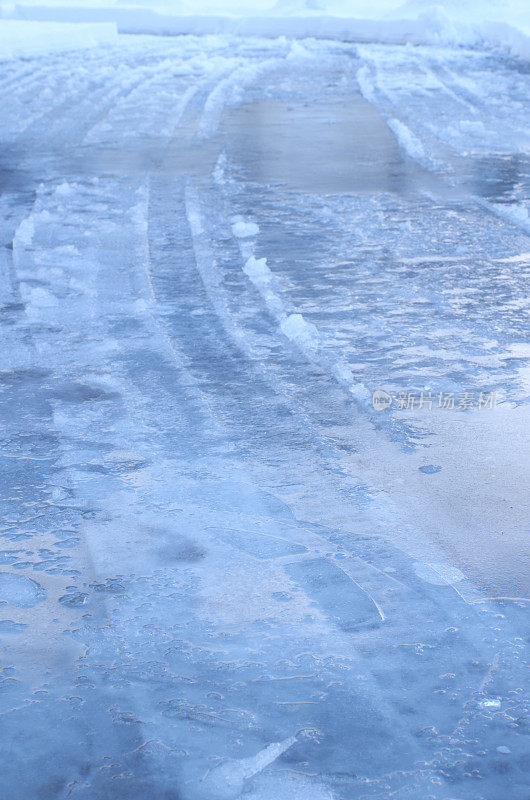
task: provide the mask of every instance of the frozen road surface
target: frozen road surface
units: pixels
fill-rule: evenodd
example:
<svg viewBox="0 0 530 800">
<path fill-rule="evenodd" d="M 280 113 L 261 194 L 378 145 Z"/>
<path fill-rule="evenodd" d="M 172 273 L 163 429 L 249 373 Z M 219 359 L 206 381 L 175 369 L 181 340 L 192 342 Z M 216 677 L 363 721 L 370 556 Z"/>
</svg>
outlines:
<svg viewBox="0 0 530 800">
<path fill-rule="evenodd" d="M 530 261 L 530 72 L 527 64 L 485 51 L 253 39 L 120 37 L 118 47 L 4 62 L 0 77 L 0 294 L 1 532 L 0 545 L 0 797 L 12 800 L 478 800 L 527 800 L 530 763 L 525 695 L 525 640 L 529 586 L 525 520 L 529 378 L 525 289 Z"/>
</svg>

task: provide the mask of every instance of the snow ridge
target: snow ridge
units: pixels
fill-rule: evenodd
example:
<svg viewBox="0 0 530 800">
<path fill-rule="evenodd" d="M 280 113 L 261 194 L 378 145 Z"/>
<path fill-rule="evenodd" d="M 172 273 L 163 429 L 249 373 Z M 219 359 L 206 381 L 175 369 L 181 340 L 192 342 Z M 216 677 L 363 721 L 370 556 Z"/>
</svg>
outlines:
<svg viewBox="0 0 530 800">
<path fill-rule="evenodd" d="M 364 409 L 370 410 L 370 393 L 363 383 L 356 381 L 350 367 L 344 360 L 328 354 L 325 350 L 325 344 L 316 325 L 308 321 L 297 310 L 289 308 L 282 298 L 279 282 L 268 266 L 266 258 L 255 258 L 255 237 L 259 232 L 259 226 L 251 220 L 237 219 L 232 226 L 232 230 L 239 243 L 241 254 L 244 260 L 243 271 L 254 285 L 262 297 L 267 308 L 278 324 L 279 331 L 295 345 L 308 361 L 317 365 L 329 372 Z M 250 238 L 246 235 L 249 230 L 255 230 L 255 236 Z"/>
<path fill-rule="evenodd" d="M 226 77 L 220 81 L 210 93 L 205 103 L 197 134 L 199 140 L 204 140 L 214 135 L 218 128 L 224 106 L 232 102 L 236 102 L 241 95 L 242 89 L 253 82 L 262 74 L 280 63 L 280 59 L 273 58 L 254 64 L 241 66 L 235 69 Z"/>
</svg>

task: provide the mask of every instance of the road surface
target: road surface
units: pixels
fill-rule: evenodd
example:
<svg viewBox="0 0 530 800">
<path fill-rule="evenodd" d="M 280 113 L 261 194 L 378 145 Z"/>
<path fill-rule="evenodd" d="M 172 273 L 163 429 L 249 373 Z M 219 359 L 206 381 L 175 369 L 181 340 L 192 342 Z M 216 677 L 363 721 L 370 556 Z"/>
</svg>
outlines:
<svg viewBox="0 0 530 800">
<path fill-rule="evenodd" d="M 529 261 L 530 77 L 526 65 L 488 52 L 282 40 L 123 37 L 118 47 L 4 63 L 1 78 L 0 257 L 2 526 L 0 552 L 1 725 L 3 794 L 13 798 L 247 800 L 389 800 L 523 800 L 527 795 L 524 628 L 529 584 L 524 522 L 528 382 L 525 292 Z"/>
</svg>

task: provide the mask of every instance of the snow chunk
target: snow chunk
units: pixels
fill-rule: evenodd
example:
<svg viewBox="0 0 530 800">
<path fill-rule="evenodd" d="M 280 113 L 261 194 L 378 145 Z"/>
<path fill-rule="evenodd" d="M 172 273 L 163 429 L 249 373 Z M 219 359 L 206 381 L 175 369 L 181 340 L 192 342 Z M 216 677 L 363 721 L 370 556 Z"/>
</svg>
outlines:
<svg viewBox="0 0 530 800">
<path fill-rule="evenodd" d="M 314 349 L 318 345 L 319 339 L 318 329 L 315 325 L 306 321 L 301 313 L 294 313 L 286 317 L 281 321 L 280 326 L 282 333 L 301 347 Z"/>
<path fill-rule="evenodd" d="M 516 203 L 508 203 L 490 202 L 479 199 L 479 203 L 496 215 L 510 223 L 519 227 L 526 232 L 530 234 L 530 217 L 528 209 L 525 205 Z"/>
<path fill-rule="evenodd" d="M 367 66 L 363 66 L 358 70 L 356 75 L 361 93 L 366 100 L 370 103 L 375 104 L 375 94 L 373 81 L 370 75 L 370 72 Z"/>
<path fill-rule="evenodd" d="M 479 704 L 480 708 L 492 708 L 497 709 L 501 708 L 501 701 L 497 698 L 486 698 L 481 700 Z"/>
<path fill-rule="evenodd" d="M 27 248 L 31 246 L 35 230 L 34 219 L 30 216 L 22 220 L 15 233 L 14 242 L 16 245 L 20 245 Z"/>
<path fill-rule="evenodd" d="M 301 58 L 303 59 L 312 58 L 313 54 L 305 47 L 295 40 L 292 45 L 289 53 L 287 57 L 289 59 Z"/>
<path fill-rule="evenodd" d="M 73 190 L 73 186 L 65 181 L 60 184 L 56 187 L 55 193 L 60 196 L 67 196 L 71 194 Z"/>
<path fill-rule="evenodd" d="M 269 283 L 272 277 L 272 273 L 266 262 L 266 258 L 257 259 L 252 255 L 246 262 L 243 268 L 244 273 L 255 283 L 260 284 Z"/>
<path fill-rule="evenodd" d="M 259 227 L 256 223 L 252 222 L 246 222 L 241 220 L 236 222 L 232 226 L 232 232 L 236 238 L 248 238 L 256 236 L 259 232 Z"/>
<path fill-rule="evenodd" d="M 358 402 L 365 405 L 368 403 L 371 398 L 370 390 L 361 382 L 357 383 L 353 382 L 349 387 L 349 391 L 353 398 Z"/>
</svg>

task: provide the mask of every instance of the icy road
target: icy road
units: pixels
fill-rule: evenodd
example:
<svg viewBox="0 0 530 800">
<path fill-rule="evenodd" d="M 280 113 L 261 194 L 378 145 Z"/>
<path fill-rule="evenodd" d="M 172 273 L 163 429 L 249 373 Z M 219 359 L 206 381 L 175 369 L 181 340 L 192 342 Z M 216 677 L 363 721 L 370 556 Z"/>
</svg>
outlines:
<svg viewBox="0 0 530 800">
<path fill-rule="evenodd" d="M 147 800 L 525 800 L 529 794 L 524 649 L 529 585 L 524 526 L 529 372 L 525 288 L 530 260 L 530 72 L 527 64 L 486 52 L 306 41 L 120 37 L 119 47 L 6 62 L 0 76 L 1 527 L 0 552 L 0 797 L 4 800 Z"/>
</svg>

